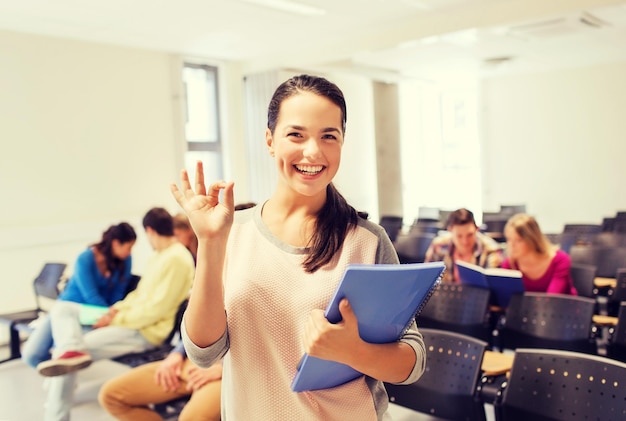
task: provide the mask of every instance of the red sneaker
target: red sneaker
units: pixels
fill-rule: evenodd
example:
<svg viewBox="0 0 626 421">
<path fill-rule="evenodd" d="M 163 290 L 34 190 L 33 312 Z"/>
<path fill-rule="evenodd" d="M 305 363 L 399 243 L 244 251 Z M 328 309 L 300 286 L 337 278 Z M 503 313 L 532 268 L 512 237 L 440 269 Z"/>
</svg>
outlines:
<svg viewBox="0 0 626 421">
<path fill-rule="evenodd" d="M 76 351 L 67 351 L 59 357 L 41 363 L 37 365 L 37 370 L 41 375 L 49 377 L 63 375 L 88 367 L 92 363 L 92 359 L 90 355 L 84 352 Z"/>
</svg>

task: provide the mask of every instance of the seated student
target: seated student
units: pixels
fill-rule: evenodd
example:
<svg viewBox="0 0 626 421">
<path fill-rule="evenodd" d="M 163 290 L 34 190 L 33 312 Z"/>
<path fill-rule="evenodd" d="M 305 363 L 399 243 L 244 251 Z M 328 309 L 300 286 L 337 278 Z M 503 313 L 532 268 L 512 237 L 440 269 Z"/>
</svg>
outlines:
<svg viewBox="0 0 626 421">
<path fill-rule="evenodd" d="M 577 295 L 570 273 L 571 260 L 568 254 L 552 245 L 542 232 L 535 218 L 526 214 L 516 214 L 510 218 L 505 226 L 504 231 L 507 242 L 507 257 L 502 264 L 502 268 L 516 269 L 522 272 L 525 291 L 555 293 Z"/>
<path fill-rule="evenodd" d="M 446 266 L 442 282 L 459 283 L 458 271 L 455 264 L 456 261 L 463 261 L 483 267 L 495 268 L 500 266 L 503 257 L 500 245 L 493 239 L 479 232 L 473 213 L 465 208 L 454 210 L 449 216 L 446 225 L 448 232 L 434 238 L 426 253 L 425 262 L 443 261 Z"/>
<path fill-rule="evenodd" d="M 110 306 L 124 297 L 127 291 L 131 277 L 131 268 L 132 264 L 131 251 L 136 241 L 136 234 L 132 226 L 125 222 L 111 226 L 103 233 L 100 242 L 91 245 L 78 256 L 73 268 L 73 273 L 58 299 L 64 301 L 103 306 Z M 35 328 L 26 341 L 22 353 L 22 359 L 30 366 L 34 368 L 40 363 L 50 359 L 53 345 L 52 331 L 49 315 L 38 321 Z"/>
<path fill-rule="evenodd" d="M 208 368 L 200 368 L 187 359 L 182 340 L 164 360 L 141 365 L 106 382 L 100 390 L 98 399 L 103 408 L 111 415 L 121 421 L 136 421 L 163 420 L 153 409 L 147 405 L 166 402 L 182 397 L 191 395 L 191 397 L 178 417 L 179 421 L 220 421 L 221 403 L 221 387 L 222 365 L 221 361 Z"/>
<path fill-rule="evenodd" d="M 37 368 L 41 375 L 49 376 L 45 408 L 45 421 L 69 419 L 76 379 L 76 371 L 89 365 L 93 360 L 113 358 L 128 353 L 145 351 L 161 344 L 172 329 L 179 306 L 187 297 L 193 281 L 194 263 L 191 254 L 173 235 L 173 218 L 164 208 L 153 208 L 143 217 L 143 226 L 154 253 L 146 263 L 140 282 L 135 290 L 109 308 L 108 312 L 98 319 L 91 330 L 84 333 L 80 321 L 80 304 L 58 301 L 50 313 L 54 343 L 53 359 L 40 363 Z"/>
<path fill-rule="evenodd" d="M 180 420 L 220 421 L 221 378 L 222 366 L 221 361 L 205 369 L 197 367 L 187 359 L 182 340 L 164 360 L 141 365 L 105 383 L 99 392 L 99 401 L 105 410 L 119 420 L 161 420 L 160 416 L 147 405 L 158 404 L 182 397 L 193 395 L 179 416 Z M 197 249 L 197 238 L 185 213 L 174 216 L 174 230 L 177 237 L 184 245 L 195 244 Z M 236 204 L 235 211 L 247 209 L 256 205 L 252 202 Z"/>
</svg>

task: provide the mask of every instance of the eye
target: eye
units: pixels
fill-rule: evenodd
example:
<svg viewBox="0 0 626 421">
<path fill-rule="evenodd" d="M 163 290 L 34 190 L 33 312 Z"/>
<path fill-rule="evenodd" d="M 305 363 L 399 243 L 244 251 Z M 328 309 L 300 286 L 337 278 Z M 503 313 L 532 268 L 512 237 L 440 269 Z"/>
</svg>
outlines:
<svg viewBox="0 0 626 421">
<path fill-rule="evenodd" d="M 293 137 L 300 138 L 303 136 L 298 132 L 289 132 L 287 135 L 287 137 Z"/>
<path fill-rule="evenodd" d="M 336 136 L 332 134 L 324 134 L 322 137 L 322 139 L 329 140 L 336 140 L 338 139 L 337 136 Z"/>
</svg>

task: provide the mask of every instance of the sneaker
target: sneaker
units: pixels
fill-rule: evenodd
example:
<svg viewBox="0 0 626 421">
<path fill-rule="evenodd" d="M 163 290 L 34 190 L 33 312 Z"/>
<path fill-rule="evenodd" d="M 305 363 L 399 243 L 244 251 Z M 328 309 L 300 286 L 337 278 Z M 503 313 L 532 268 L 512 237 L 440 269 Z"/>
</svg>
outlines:
<svg viewBox="0 0 626 421">
<path fill-rule="evenodd" d="M 86 353 L 78 351 L 70 351 L 63 353 L 60 357 L 39 363 L 37 367 L 39 374 L 49 377 L 63 375 L 88 367 L 92 363 L 92 359 L 90 355 Z"/>
</svg>

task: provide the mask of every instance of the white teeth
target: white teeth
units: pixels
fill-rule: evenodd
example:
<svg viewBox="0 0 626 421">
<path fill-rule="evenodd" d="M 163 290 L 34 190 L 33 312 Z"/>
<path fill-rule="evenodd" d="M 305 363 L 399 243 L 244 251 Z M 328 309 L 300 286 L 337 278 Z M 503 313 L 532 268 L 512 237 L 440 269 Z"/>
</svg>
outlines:
<svg viewBox="0 0 626 421">
<path fill-rule="evenodd" d="M 301 172 L 309 174 L 316 174 L 322 171 L 324 167 L 321 165 L 309 166 L 299 165 L 295 165 L 296 169 Z"/>
</svg>

